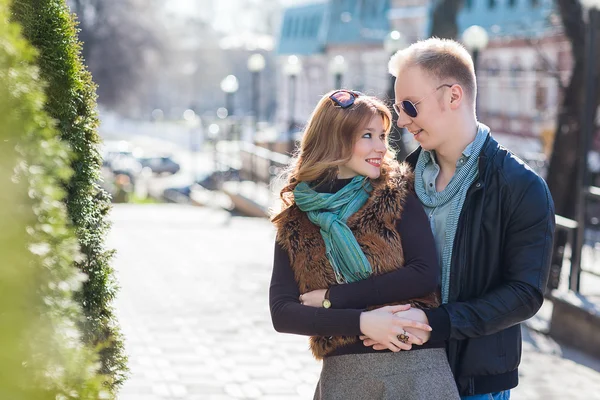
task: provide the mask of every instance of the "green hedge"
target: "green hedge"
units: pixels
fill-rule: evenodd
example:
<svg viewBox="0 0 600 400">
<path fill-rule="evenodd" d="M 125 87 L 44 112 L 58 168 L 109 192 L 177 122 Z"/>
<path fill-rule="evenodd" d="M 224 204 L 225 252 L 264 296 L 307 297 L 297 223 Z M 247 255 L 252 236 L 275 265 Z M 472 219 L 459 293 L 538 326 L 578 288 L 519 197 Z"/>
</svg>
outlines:
<svg viewBox="0 0 600 400">
<path fill-rule="evenodd" d="M 0 0 L 0 219 L 2 228 L 0 234 L 0 399 L 21 400 L 74 399 L 94 400 L 112 397 L 106 386 L 111 386 L 111 377 L 99 375 L 98 353 L 83 344 L 77 323 L 83 319 L 81 306 L 72 299 L 73 291 L 81 287 L 83 274 L 72 265 L 79 255 L 78 245 L 74 232 L 69 226 L 63 199 L 67 193 L 62 189 L 72 176 L 68 147 L 58 139 L 52 121 L 43 110 L 45 100 L 37 68 L 33 66 L 36 51 L 22 38 L 18 24 L 9 23 L 9 0 Z"/>
<path fill-rule="evenodd" d="M 109 226 L 107 216 L 110 206 L 108 194 L 99 187 L 101 160 L 98 150 L 100 139 L 97 133 L 98 122 L 96 108 L 95 86 L 80 57 L 81 46 L 78 40 L 75 21 L 64 0 L 14 0 L 12 6 L 13 18 L 22 25 L 24 37 L 39 51 L 38 62 L 42 79 L 47 82 L 46 93 L 48 99 L 45 108 L 49 115 L 56 120 L 61 139 L 68 143 L 75 153 L 71 164 L 74 173 L 66 185 L 67 196 L 66 201 L 68 215 L 74 226 L 83 257 L 76 264 L 88 277 L 79 296 L 85 315 L 85 321 L 82 328 L 85 342 L 92 346 L 101 345 L 101 372 L 112 376 L 111 389 L 114 393 L 126 378 L 127 370 L 121 334 L 113 312 L 112 304 L 117 288 L 109 262 L 113 252 L 104 248 L 104 242 Z"/>
</svg>

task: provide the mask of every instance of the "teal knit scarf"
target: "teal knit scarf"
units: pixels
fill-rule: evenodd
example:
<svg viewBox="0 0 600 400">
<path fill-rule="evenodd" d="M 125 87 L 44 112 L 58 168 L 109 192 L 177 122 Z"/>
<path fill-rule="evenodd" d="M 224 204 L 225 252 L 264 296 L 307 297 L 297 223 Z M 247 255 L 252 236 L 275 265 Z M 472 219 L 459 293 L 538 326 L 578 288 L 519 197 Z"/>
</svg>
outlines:
<svg viewBox="0 0 600 400">
<path fill-rule="evenodd" d="M 315 191 L 305 182 L 299 183 L 294 190 L 294 199 L 299 208 L 306 213 L 311 222 L 320 227 L 320 232 L 325 243 L 327 257 L 334 271 L 338 283 L 347 283 L 354 282 L 368 278 L 373 273 L 370 265 L 352 232 L 346 224 L 347 219 L 361 208 L 368 199 L 373 186 L 365 176 L 358 176 L 336 193 L 319 193 Z"/>
</svg>

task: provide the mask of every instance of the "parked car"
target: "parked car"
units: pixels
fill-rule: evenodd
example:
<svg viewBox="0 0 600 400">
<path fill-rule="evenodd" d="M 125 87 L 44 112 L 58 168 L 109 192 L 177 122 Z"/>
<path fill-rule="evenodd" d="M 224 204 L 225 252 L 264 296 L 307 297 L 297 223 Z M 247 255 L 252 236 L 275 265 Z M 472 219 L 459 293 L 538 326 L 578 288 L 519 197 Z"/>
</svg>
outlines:
<svg viewBox="0 0 600 400">
<path fill-rule="evenodd" d="M 191 204 L 190 195 L 191 189 L 191 185 L 186 185 L 182 187 L 174 187 L 166 188 L 163 193 L 163 199 L 167 202 L 172 203 Z"/>
<path fill-rule="evenodd" d="M 145 156 L 143 157 L 139 157 L 138 160 L 143 168 L 149 168 L 153 173 L 157 174 L 161 174 L 166 173 L 173 174 L 177 173 L 180 169 L 180 165 L 176 162 L 169 156 Z"/>
<path fill-rule="evenodd" d="M 121 140 L 119 141 L 105 141 L 101 146 L 101 154 L 103 161 L 103 167 L 111 168 L 111 164 L 115 159 L 123 157 L 137 157 L 142 154 L 142 150 L 139 148 L 134 146 L 128 141 Z"/>
</svg>

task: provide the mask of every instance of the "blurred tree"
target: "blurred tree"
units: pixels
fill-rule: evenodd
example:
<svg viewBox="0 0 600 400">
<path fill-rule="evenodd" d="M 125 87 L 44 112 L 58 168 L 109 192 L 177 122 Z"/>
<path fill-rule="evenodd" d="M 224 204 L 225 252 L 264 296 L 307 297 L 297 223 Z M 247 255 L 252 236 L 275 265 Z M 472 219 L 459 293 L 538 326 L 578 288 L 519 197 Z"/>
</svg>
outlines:
<svg viewBox="0 0 600 400">
<path fill-rule="evenodd" d="M 437 0 L 432 8 L 430 37 L 446 38 L 451 39 L 457 39 L 458 35 L 458 29 L 457 16 L 464 3 L 464 0 Z"/>
<path fill-rule="evenodd" d="M 0 239 L 0 398 L 8 400 L 45 400 L 49 399 L 88 400 L 107 399 L 111 397 L 102 387 L 102 383 L 108 384 L 111 377 L 98 375 L 97 353 L 83 344 L 76 323 L 82 319 L 81 307 L 72 299 L 73 291 L 80 289 L 83 276 L 72 264 L 79 257 L 78 244 L 72 228 L 68 226 L 65 207 L 62 201 L 65 195 L 64 186 L 72 176 L 68 146 L 59 139 L 52 120 L 43 110 L 45 100 L 38 71 L 34 66 L 35 50 L 21 37 L 18 25 L 9 21 L 10 12 L 8 0 L 0 0 L 0 187 L 0 219 L 2 225 Z"/>
<path fill-rule="evenodd" d="M 38 60 L 41 78 L 47 82 L 45 92 L 48 100 L 44 108 L 56 122 L 62 140 L 70 145 L 74 152 L 74 158 L 71 164 L 74 173 L 66 185 L 66 204 L 68 215 L 74 226 L 82 255 L 74 264 L 89 277 L 77 297 L 83 307 L 85 318 L 82 328 L 84 341 L 92 346 L 101 345 L 101 372 L 110 375 L 111 390 L 115 391 L 124 380 L 127 370 L 121 335 L 113 313 L 112 303 L 117 290 L 112 268 L 108 265 L 114 251 L 106 250 L 103 243 L 109 227 L 107 216 L 110 205 L 108 194 L 99 187 L 101 159 L 98 151 L 99 137 L 97 133 L 97 124 L 95 87 L 88 72 L 83 65 L 74 20 L 63 0 L 14 0 L 12 7 L 13 17 L 23 26 L 23 34 L 39 51 Z"/>
<path fill-rule="evenodd" d="M 584 95 L 584 68 L 587 61 L 585 51 L 585 26 L 581 4 L 576 0 L 558 0 L 557 3 L 565 33 L 571 44 L 571 54 L 573 61 L 573 68 L 569 82 L 564 91 L 557 118 L 556 130 L 547 180 L 555 202 L 557 214 L 570 218 L 574 218 L 576 197 L 571 195 L 577 191 L 577 158 L 585 156 L 577 154 L 578 150 L 577 144 L 581 130 L 581 111 L 583 107 Z M 596 95 L 596 105 L 600 99 L 600 96 Z M 600 41 L 597 52 L 600 54 Z"/>
<path fill-rule="evenodd" d="M 554 200 L 557 214 L 574 220 L 577 196 L 572 195 L 579 191 L 579 183 L 577 177 L 577 158 L 587 156 L 578 152 L 578 144 L 581 131 L 581 115 L 584 105 L 585 65 L 587 61 L 585 52 L 586 40 L 585 36 L 586 23 L 584 22 L 582 6 L 578 0 L 557 0 L 556 5 L 559 11 L 565 34 L 570 42 L 573 67 L 568 84 L 562 94 L 562 101 L 559 107 L 558 112 L 552 153 L 547 176 L 547 181 Z M 556 236 L 553 265 L 554 275 L 560 269 L 566 238 L 565 232 L 558 231 Z M 600 90 L 596 90 L 596 108 L 600 101 Z M 596 82 L 600 77 L 600 68 L 596 73 Z M 596 52 L 600 56 L 600 40 Z M 596 67 L 600 66 L 600 60 L 596 60 Z"/>
<path fill-rule="evenodd" d="M 97 90 L 99 103 L 107 108 L 125 113 L 131 108 L 136 108 L 143 99 L 144 85 L 148 85 L 158 72 L 157 65 L 161 63 L 164 47 L 163 39 L 164 35 L 163 26 L 159 21 L 156 14 L 159 9 L 159 3 L 153 0 L 70 0 L 69 2 L 79 21 L 79 37 L 83 44 L 82 55 L 98 86 Z"/>
</svg>

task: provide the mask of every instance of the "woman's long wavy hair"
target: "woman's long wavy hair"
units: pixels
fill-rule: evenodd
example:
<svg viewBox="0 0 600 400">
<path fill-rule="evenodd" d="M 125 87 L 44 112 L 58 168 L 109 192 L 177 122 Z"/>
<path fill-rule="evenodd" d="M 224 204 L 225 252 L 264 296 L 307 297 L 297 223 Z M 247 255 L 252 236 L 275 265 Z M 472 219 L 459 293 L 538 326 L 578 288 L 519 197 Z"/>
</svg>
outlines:
<svg viewBox="0 0 600 400">
<path fill-rule="evenodd" d="M 274 223 L 278 222 L 284 212 L 294 204 L 293 190 L 302 181 L 310 182 L 315 181 L 334 180 L 337 175 L 339 166 L 345 164 L 351 159 L 354 146 L 363 130 L 369 123 L 373 117 L 378 115 L 382 118 L 387 137 L 391 127 L 392 120 L 390 111 L 382 101 L 373 96 L 359 95 L 350 107 L 343 108 L 336 104 L 330 97 L 334 90 L 323 96 L 312 113 L 303 133 L 299 150 L 284 173 L 287 182 L 279 194 L 282 202 L 281 210 L 271 219 Z M 390 161 L 394 159 L 394 153 L 388 149 L 382 163 L 382 175 Z"/>
</svg>

